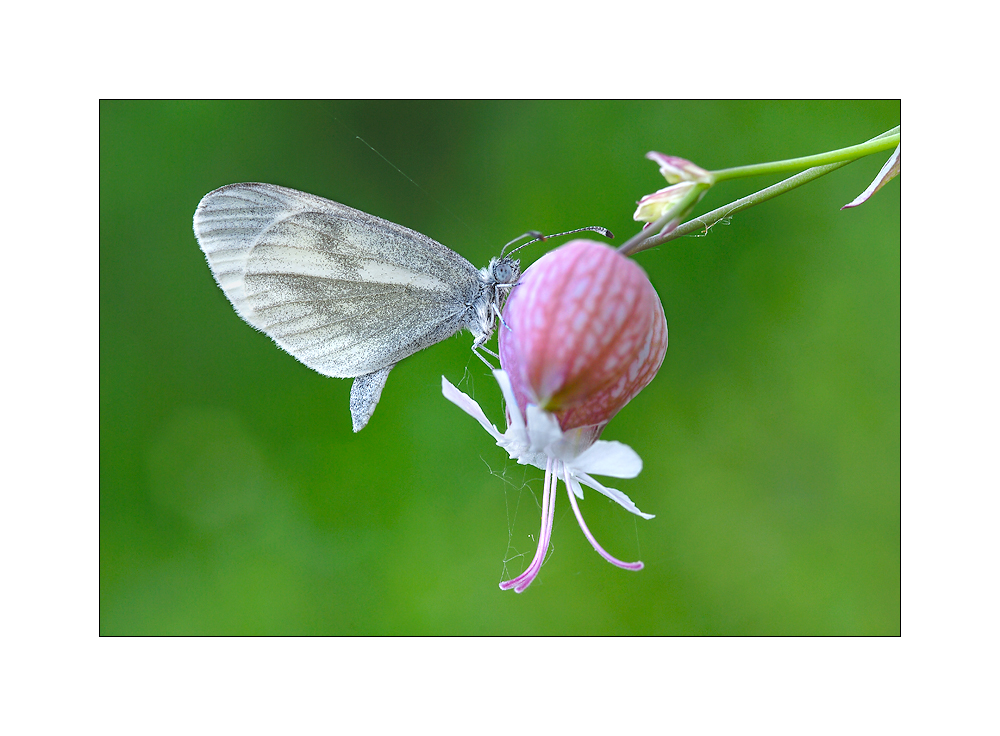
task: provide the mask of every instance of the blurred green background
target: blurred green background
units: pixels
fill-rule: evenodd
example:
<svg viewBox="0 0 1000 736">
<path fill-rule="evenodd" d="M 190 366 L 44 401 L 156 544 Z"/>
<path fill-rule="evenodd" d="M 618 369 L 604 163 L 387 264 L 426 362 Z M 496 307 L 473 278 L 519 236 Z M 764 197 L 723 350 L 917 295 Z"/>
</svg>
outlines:
<svg viewBox="0 0 1000 736">
<path fill-rule="evenodd" d="M 621 243 L 638 229 L 631 219 L 636 199 L 666 185 L 644 153 L 659 149 L 714 169 L 804 155 L 862 142 L 900 123 L 900 102 L 147 102 L 107 101 L 100 104 L 100 625 L 101 634 L 900 634 L 900 183 L 896 179 L 858 210 L 838 210 L 867 186 L 888 155 L 873 156 L 744 213 L 702 238 L 686 238 L 636 256 L 661 295 L 671 335 L 666 360 L 656 379 L 611 422 L 603 437 L 632 445 L 646 463 L 638 478 L 613 482 L 656 519 L 641 521 L 591 490 L 581 508 L 596 538 L 615 556 L 647 563 L 638 574 L 605 564 L 582 536 L 561 487 L 549 560 L 524 594 L 499 591 L 497 583 L 524 570 L 536 547 L 542 472 L 513 465 L 478 425 L 440 395 L 441 374 L 474 396 L 498 425 L 502 422 L 499 393 L 464 333 L 405 360 L 393 371 L 369 427 L 354 436 L 348 409 L 349 382 L 315 374 L 242 322 L 216 286 L 191 230 L 192 215 L 202 195 L 227 183 L 258 180 L 305 190 L 413 228 L 455 249 L 478 267 L 528 228 L 550 232 L 599 223 L 612 229 Z M 701 202 L 701 213 L 778 180 L 773 178 L 721 184 Z M 523 252 L 524 267 L 552 246 L 535 245 Z"/>
</svg>

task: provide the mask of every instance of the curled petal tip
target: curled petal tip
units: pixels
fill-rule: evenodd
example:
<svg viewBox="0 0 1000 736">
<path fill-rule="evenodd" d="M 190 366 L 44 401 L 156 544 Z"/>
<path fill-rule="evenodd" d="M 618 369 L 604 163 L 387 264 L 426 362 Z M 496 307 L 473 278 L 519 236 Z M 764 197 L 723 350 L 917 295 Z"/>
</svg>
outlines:
<svg viewBox="0 0 1000 736">
<path fill-rule="evenodd" d="M 857 197 L 851 202 L 843 206 L 841 210 L 857 207 L 865 202 L 875 193 L 891 180 L 900 174 L 900 143 L 870 185 Z"/>
</svg>

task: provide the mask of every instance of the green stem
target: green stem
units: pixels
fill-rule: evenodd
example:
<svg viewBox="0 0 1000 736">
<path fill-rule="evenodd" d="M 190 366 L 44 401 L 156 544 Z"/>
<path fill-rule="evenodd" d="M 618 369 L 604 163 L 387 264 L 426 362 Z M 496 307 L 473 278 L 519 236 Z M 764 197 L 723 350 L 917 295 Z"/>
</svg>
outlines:
<svg viewBox="0 0 1000 736">
<path fill-rule="evenodd" d="M 708 230 L 719 221 L 742 210 L 770 199 L 816 179 L 844 166 L 860 156 L 846 160 L 842 160 L 822 166 L 815 166 L 780 182 L 693 219 L 665 233 L 661 232 L 675 215 L 676 206 L 649 227 L 643 230 L 624 243 L 618 250 L 623 255 L 628 256 L 657 246 L 677 238 L 698 233 L 707 234 Z M 868 153 L 888 149 L 890 140 L 894 146 L 899 141 L 899 126 L 862 144 L 850 148 L 856 150 L 875 142 L 886 143 Z M 754 167 L 738 167 L 745 170 Z M 656 234 L 645 235 L 651 231 Z M 800 161 L 807 159 L 792 159 Z M 839 149 L 845 151 L 851 149 Z"/>
<path fill-rule="evenodd" d="M 739 178 L 798 170 L 807 167 L 820 166 L 844 161 L 848 161 L 895 147 L 900 141 L 900 125 L 864 143 L 815 155 L 766 163 L 736 167 L 710 172 L 713 182 L 719 182 Z"/>
<path fill-rule="evenodd" d="M 778 183 L 693 219 L 687 222 L 653 242 L 644 243 L 641 251 L 680 237 L 694 234 L 700 231 L 704 234 L 717 222 L 740 211 L 761 203 L 816 179 L 851 163 L 851 161 L 842 161 L 824 166 L 810 168 Z"/>
</svg>

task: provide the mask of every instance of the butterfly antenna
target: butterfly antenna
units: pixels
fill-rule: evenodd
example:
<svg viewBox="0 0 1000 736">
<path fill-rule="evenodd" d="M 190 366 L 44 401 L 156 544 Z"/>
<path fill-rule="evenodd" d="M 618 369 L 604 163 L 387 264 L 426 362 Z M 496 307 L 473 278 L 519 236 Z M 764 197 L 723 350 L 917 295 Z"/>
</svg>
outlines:
<svg viewBox="0 0 1000 736">
<path fill-rule="evenodd" d="M 534 231 L 529 231 L 519 236 L 508 243 L 501 249 L 501 257 L 502 257 L 507 248 L 521 240 L 530 237 L 535 240 L 546 237 L 541 232 L 532 230 Z"/>
<path fill-rule="evenodd" d="M 501 251 L 501 257 L 503 257 L 503 252 L 511 245 L 526 237 L 532 237 L 533 239 L 515 248 L 506 255 L 512 255 L 526 246 L 538 241 L 542 241 L 567 235 L 585 231 L 589 231 L 596 232 L 610 239 L 614 238 L 613 234 L 609 229 L 599 226 L 588 226 L 564 232 L 549 235 L 545 235 L 537 231 L 530 231 L 508 243 Z"/>
</svg>

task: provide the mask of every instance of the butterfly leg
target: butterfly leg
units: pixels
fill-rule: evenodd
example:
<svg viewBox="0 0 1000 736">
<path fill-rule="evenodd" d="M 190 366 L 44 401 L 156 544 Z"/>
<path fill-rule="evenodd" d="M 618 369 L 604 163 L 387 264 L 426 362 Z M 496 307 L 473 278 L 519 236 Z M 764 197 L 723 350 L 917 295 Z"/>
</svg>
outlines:
<svg viewBox="0 0 1000 736">
<path fill-rule="evenodd" d="M 368 422 L 372 415 L 379 400 L 388 375 L 394 364 L 367 374 L 356 377 L 352 385 L 350 396 L 350 408 L 354 433 L 360 431 Z"/>
<path fill-rule="evenodd" d="M 480 350 L 494 357 L 499 361 L 499 354 L 484 346 L 488 339 L 492 336 L 493 331 L 491 327 L 490 329 L 479 332 L 472 346 L 473 352 L 485 363 L 489 366 L 491 370 L 495 370 L 494 366 L 487 361 L 480 352 Z"/>
<path fill-rule="evenodd" d="M 509 330 L 512 331 L 512 328 L 507 324 L 502 315 L 501 311 L 496 311 L 496 316 L 500 323 Z"/>
<path fill-rule="evenodd" d="M 498 287 L 494 302 L 490 304 L 492 317 L 499 321 L 503 326 L 512 331 L 512 328 L 507 324 L 502 315 L 501 294 L 500 290 Z M 500 286 L 506 287 L 508 291 L 504 298 L 504 303 L 506 302 L 506 298 L 509 298 L 509 292 L 520 283 L 504 284 Z"/>
<path fill-rule="evenodd" d="M 495 366 L 490 363 L 481 353 L 480 350 L 484 351 L 491 355 L 499 360 L 499 356 L 491 350 L 481 345 L 473 345 L 472 351 L 489 367 L 491 371 L 495 370 Z"/>
</svg>

